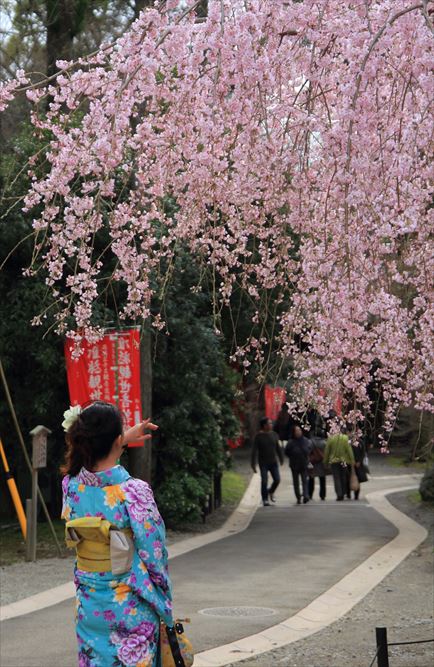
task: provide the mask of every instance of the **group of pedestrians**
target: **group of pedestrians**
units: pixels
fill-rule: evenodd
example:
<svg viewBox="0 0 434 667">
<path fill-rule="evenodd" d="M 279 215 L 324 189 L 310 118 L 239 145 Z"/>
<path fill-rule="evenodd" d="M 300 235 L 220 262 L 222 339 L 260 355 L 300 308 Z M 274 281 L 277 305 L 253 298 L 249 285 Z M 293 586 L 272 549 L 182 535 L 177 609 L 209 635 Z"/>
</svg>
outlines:
<svg viewBox="0 0 434 667">
<path fill-rule="evenodd" d="M 345 497 L 359 500 L 360 484 L 368 480 L 368 472 L 366 447 L 363 439 L 351 443 L 346 428 L 342 428 L 340 433 L 328 436 L 325 432 L 322 437 L 315 434 L 314 428 L 304 431 L 300 423 L 292 419 L 288 412 L 287 404 L 283 405 L 275 424 L 271 419 L 264 417 L 260 422 L 260 429 L 254 440 L 251 455 L 252 468 L 256 473 L 258 464 L 261 476 L 261 497 L 264 506 L 269 506 L 271 502 L 275 503 L 275 492 L 280 482 L 279 462 L 283 466 L 285 455 L 288 459 L 291 472 L 294 492 L 298 504 L 307 504 L 313 497 L 317 479 L 319 484 L 319 497 L 323 502 L 326 497 L 326 476 L 332 474 L 337 501 L 343 501 Z M 269 487 L 269 474 L 272 480 Z"/>
</svg>

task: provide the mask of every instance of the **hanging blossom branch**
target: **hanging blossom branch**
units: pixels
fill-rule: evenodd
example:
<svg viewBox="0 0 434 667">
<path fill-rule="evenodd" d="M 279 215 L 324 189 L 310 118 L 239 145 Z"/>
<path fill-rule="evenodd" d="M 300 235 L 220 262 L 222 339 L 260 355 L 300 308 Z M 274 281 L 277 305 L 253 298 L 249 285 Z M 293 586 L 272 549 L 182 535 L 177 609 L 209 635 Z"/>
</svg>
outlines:
<svg viewBox="0 0 434 667">
<path fill-rule="evenodd" d="M 408 403 L 432 411 L 434 302 L 431 286 L 434 264 L 429 152 L 433 142 L 429 110 L 432 103 L 432 5 L 428 1 L 368 0 L 362 3 L 321 2 L 281 3 L 270 0 L 221 0 L 211 4 L 207 21 L 195 23 L 193 4 L 182 13 L 146 9 L 121 40 L 76 63 L 62 63 L 57 79 L 34 85 L 20 72 L 17 80 L 6 84 L 0 94 L 5 103 L 24 88 L 36 106 L 32 118 L 35 128 L 52 136 L 47 157 L 51 167 L 43 178 L 35 174 L 25 207 L 41 211 L 32 223 L 40 236 L 36 256 L 48 272 L 48 283 L 61 305 L 57 315 L 57 330 L 79 338 L 99 335 L 92 325 L 95 305 L 100 294 L 105 256 L 97 253 L 96 242 L 102 232 L 110 234 L 109 250 L 117 265 L 112 277 L 127 287 L 127 297 L 121 313 L 128 318 L 147 316 L 156 276 L 165 288 L 162 260 L 170 266 L 180 243 L 214 272 L 216 310 L 230 302 L 236 285 L 241 285 L 257 309 L 252 322 L 260 324 L 261 310 L 276 313 L 265 293 L 276 294 L 280 313 L 270 328 L 262 321 L 262 334 L 234 351 L 247 367 L 251 358 L 264 359 L 269 330 L 276 329 L 282 356 L 293 363 L 297 404 L 314 405 L 326 413 L 333 395 L 342 394 L 350 419 L 357 420 L 369 405 L 368 386 L 377 382 L 388 402 L 390 421 L 398 404 Z M 47 113 L 38 112 L 44 99 L 50 99 Z"/>
</svg>

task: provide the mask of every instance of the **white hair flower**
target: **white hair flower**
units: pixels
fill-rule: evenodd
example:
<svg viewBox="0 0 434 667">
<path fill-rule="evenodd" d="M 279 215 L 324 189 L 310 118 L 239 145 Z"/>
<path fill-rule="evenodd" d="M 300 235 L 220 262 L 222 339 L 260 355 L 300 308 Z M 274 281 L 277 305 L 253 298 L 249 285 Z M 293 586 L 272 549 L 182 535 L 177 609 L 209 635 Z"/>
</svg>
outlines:
<svg viewBox="0 0 434 667">
<path fill-rule="evenodd" d="M 82 409 L 80 405 L 76 405 L 71 407 L 63 413 L 64 421 L 62 422 L 62 426 L 66 433 L 77 419 L 81 413 Z"/>
</svg>

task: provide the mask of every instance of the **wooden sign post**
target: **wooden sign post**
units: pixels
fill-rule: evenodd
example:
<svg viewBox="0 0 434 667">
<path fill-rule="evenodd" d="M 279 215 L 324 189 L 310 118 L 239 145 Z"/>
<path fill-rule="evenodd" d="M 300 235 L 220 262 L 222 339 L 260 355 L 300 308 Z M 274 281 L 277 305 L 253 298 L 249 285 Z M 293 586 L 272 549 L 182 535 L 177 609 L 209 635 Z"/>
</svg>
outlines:
<svg viewBox="0 0 434 667">
<path fill-rule="evenodd" d="M 38 470 L 47 466 L 47 436 L 52 433 L 49 429 L 42 425 L 38 425 L 29 433 L 32 437 L 32 500 L 26 502 L 27 520 L 26 561 L 36 561 L 37 529 L 37 509 L 38 487 Z"/>
</svg>

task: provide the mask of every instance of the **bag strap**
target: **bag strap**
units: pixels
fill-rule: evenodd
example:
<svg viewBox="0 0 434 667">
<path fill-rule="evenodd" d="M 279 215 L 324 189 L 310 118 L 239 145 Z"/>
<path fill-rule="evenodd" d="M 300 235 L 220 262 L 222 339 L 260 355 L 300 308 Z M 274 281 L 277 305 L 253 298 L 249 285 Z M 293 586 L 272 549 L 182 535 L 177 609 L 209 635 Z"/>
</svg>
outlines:
<svg viewBox="0 0 434 667">
<path fill-rule="evenodd" d="M 182 655 L 180 649 L 177 637 L 177 632 L 176 625 L 181 625 L 181 629 L 180 632 L 182 633 L 183 629 L 181 624 L 174 624 L 175 626 L 171 626 L 165 625 L 165 627 L 169 644 L 171 650 L 175 665 L 175 667 L 185 667 L 185 663 Z"/>
</svg>

